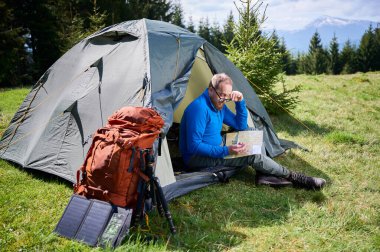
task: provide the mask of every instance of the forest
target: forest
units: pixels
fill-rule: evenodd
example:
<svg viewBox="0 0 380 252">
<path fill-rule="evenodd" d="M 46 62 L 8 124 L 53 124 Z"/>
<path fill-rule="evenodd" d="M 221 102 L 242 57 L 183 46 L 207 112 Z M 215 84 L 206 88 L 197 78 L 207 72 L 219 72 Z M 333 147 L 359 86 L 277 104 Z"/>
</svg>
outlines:
<svg viewBox="0 0 380 252">
<path fill-rule="evenodd" d="M 188 20 L 184 20 L 184 11 L 180 2 L 167 0 L 127 0 L 33 0 L 0 0 L 0 87 L 27 85 L 34 83 L 58 58 L 80 40 L 102 28 L 125 21 L 143 18 L 166 21 L 185 28 L 204 38 L 228 56 L 228 48 L 231 44 L 237 30 L 236 20 L 231 11 L 222 25 L 215 21 L 211 23 L 208 17 L 203 17 L 196 25 L 190 16 Z M 380 70 L 380 28 L 370 26 L 364 33 L 358 46 L 348 40 L 343 46 L 339 45 L 335 36 L 329 43 L 329 47 L 323 47 L 320 36 L 317 30 L 310 40 L 308 52 L 292 55 L 287 48 L 283 38 L 279 38 L 275 31 L 269 34 L 260 30 L 259 35 L 264 36 L 273 42 L 272 50 L 279 56 L 282 72 L 288 75 L 303 74 L 336 74 L 375 71 Z"/>
</svg>

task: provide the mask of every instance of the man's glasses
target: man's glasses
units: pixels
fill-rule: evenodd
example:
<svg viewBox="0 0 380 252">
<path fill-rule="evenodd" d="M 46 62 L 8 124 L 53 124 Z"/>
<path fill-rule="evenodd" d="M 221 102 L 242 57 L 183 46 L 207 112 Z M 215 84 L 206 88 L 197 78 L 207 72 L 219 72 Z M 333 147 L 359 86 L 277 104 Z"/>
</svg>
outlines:
<svg viewBox="0 0 380 252">
<path fill-rule="evenodd" d="M 217 100 L 220 102 L 229 102 L 233 100 L 230 98 L 222 98 L 217 91 L 213 85 L 211 85 L 217 95 L 219 99 Z"/>
</svg>

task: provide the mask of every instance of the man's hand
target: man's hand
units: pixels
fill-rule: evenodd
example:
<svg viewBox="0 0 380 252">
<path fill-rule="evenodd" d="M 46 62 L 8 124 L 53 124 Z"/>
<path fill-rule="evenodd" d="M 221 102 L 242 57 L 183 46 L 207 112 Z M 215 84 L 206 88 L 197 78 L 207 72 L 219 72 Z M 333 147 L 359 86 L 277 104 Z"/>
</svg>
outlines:
<svg viewBox="0 0 380 252">
<path fill-rule="evenodd" d="M 242 154 L 246 153 L 246 145 L 243 143 L 239 143 L 235 145 L 228 146 L 229 154 L 234 154 L 232 155 L 238 154 Z"/>
<path fill-rule="evenodd" d="M 231 96 L 232 101 L 234 101 L 234 102 L 243 100 L 243 94 L 241 92 L 237 91 L 232 91 Z"/>
</svg>

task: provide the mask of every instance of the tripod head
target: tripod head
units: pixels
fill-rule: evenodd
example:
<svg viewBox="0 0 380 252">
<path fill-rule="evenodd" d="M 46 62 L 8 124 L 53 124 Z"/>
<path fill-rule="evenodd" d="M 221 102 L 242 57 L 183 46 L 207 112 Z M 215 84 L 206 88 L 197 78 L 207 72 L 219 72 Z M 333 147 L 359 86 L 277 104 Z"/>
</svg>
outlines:
<svg viewBox="0 0 380 252">
<path fill-rule="evenodd" d="M 140 167 L 142 172 L 152 180 L 154 175 L 155 156 L 154 155 L 151 148 L 146 148 L 148 149 L 144 149 L 140 150 L 140 158 L 141 156 L 140 163 Z"/>
</svg>

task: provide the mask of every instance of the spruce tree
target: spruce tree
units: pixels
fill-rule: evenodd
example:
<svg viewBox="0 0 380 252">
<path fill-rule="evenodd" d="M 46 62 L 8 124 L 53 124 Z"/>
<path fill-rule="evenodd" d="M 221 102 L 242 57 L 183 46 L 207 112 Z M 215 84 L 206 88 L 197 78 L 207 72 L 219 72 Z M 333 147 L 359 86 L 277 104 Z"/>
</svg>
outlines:
<svg viewBox="0 0 380 252">
<path fill-rule="evenodd" d="M 229 14 L 225 23 L 223 26 L 223 43 L 224 45 L 229 44 L 232 40 L 234 36 L 234 19 L 232 11 L 230 11 L 230 14 Z"/>
<path fill-rule="evenodd" d="M 288 89 L 285 85 L 282 74 L 282 70 L 281 55 L 276 48 L 274 41 L 268 36 L 260 30 L 261 26 L 265 20 L 265 14 L 261 15 L 259 10 L 263 2 L 256 1 L 254 4 L 252 0 L 240 0 L 242 6 L 237 8 L 239 15 L 239 21 L 234 26 L 234 37 L 231 42 L 227 45 L 227 56 L 242 72 L 253 87 L 266 108 L 271 113 L 280 113 L 284 112 L 282 108 L 289 109 L 294 108 L 298 98 L 294 97 L 294 93 L 299 91 L 299 87 Z M 282 90 L 276 92 L 276 83 L 283 82 Z"/>
<path fill-rule="evenodd" d="M 375 70 L 374 69 L 375 64 L 376 58 L 375 60 L 376 49 L 375 34 L 373 30 L 372 25 L 370 25 L 368 30 L 362 36 L 358 50 L 358 54 L 360 66 L 360 71 L 366 72 Z"/>
<path fill-rule="evenodd" d="M 320 74 L 325 73 L 327 72 L 328 62 L 328 55 L 326 51 L 322 46 L 321 39 L 319 33 L 316 31 L 313 35 L 310 41 L 309 48 L 309 52 L 306 59 L 307 62 L 306 67 L 306 73 L 311 74 Z"/>
<path fill-rule="evenodd" d="M 335 75 L 340 73 L 341 71 L 341 67 L 339 55 L 339 45 L 337 41 L 337 38 L 334 33 L 334 36 L 331 41 L 330 44 L 329 50 L 330 60 L 329 69 L 331 73 Z"/>
<path fill-rule="evenodd" d="M 125 0 L 97 0 L 96 5 L 98 8 L 98 12 L 101 13 L 107 13 L 107 15 L 103 23 L 107 26 L 122 22 L 131 18 L 128 18 L 127 13 L 127 1 Z M 80 4 L 85 4 L 86 7 L 81 7 L 80 9 L 86 10 L 86 13 L 82 13 L 82 17 L 86 16 L 87 17 L 94 14 L 93 9 L 94 4 L 93 1 L 85 0 L 87 1 L 79 0 L 81 1 L 75 0 Z"/>
<path fill-rule="evenodd" d="M 63 28 L 60 32 L 61 41 L 60 48 L 61 53 L 64 53 L 81 40 L 85 37 L 86 33 L 84 30 L 84 19 L 77 14 L 75 14 L 72 18 L 72 19 L 68 21 L 67 25 L 63 27 Z"/>
<path fill-rule="evenodd" d="M 218 21 L 214 21 L 213 25 L 210 29 L 210 39 L 211 44 L 212 44 L 221 51 L 224 52 L 224 48 L 222 44 L 223 37 L 223 33 L 221 31 L 218 23 L 216 22 Z"/>
<path fill-rule="evenodd" d="M 307 72 L 307 55 L 304 53 L 302 53 L 298 52 L 297 55 L 295 62 L 296 62 L 296 74 L 306 74 Z"/>
<path fill-rule="evenodd" d="M 280 40 L 277 34 L 276 30 L 274 30 L 271 35 L 270 38 L 273 41 L 274 47 L 278 52 L 280 49 Z"/>
<path fill-rule="evenodd" d="M 180 1 L 179 1 L 174 4 L 173 3 L 173 8 L 171 22 L 172 23 L 178 26 L 185 28 L 183 12 L 182 6 Z"/>
<path fill-rule="evenodd" d="M 166 0 L 127 0 L 126 3 L 126 16 L 128 20 L 132 20 L 144 18 L 169 22 L 171 19 L 172 14 L 171 7 L 171 2 Z"/>
<path fill-rule="evenodd" d="M 192 15 L 191 17 L 190 15 L 188 24 L 187 29 L 188 31 L 189 29 L 189 31 L 194 33 L 196 32 L 194 24 L 192 19 Z"/>
<path fill-rule="evenodd" d="M 198 33 L 199 36 L 210 42 L 211 42 L 211 40 L 210 27 L 208 18 L 207 16 L 205 20 L 202 18 L 199 20 Z"/>
<path fill-rule="evenodd" d="M 15 20 L 14 13 L 14 9 L 5 2 L 0 0 L 0 87 L 5 86 L 12 86 L 25 84 L 23 82 L 27 81 L 29 76 L 27 74 L 27 55 L 24 49 L 25 39 L 23 36 L 26 32 L 21 26 L 17 26 Z"/>
<path fill-rule="evenodd" d="M 67 18 L 68 8 L 70 2 L 62 0 L 51 1 L 47 0 L 25 0 L 23 1 L 11 1 L 12 5 L 14 5 L 15 17 L 20 26 L 24 27 L 28 32 L 25 36 L 29 37 L 27 44 L 28 50 L 30 50 L 33 62 L 32 65 L 32 70 L 34 79 L 38 79 L 62 54 L 61 48 L 62 38 L 62 27 L 66 22 Z"/>
<path fill-rule="evenodd" d="M 374 62 L 374 66 L 373 70 L 378 71 L 380 70 L 380 28 L 378 24 L 378 27 L 374 29 L 375 37 L 375 45 Z"/>
<path fill-rule="evenodd" d="M 281 55 L 281 62 L 283 66 L 283 71 L 288 75 L 292 75 L 296 74 L 297 68 L 296 62 L 286 47 L 286 45 L 284 39 L 285 38 L 282 38 L 280 43 L 279 44 L 279 52 Z"/>
<path fill-rule="evenodd" d="M 355 47 L 351 44 L 350 40 L 347 40 L 344 45 L 342 51 L 340 55 L 340 60 L 342 64 L 342 72 L 348 74 L 354 73 L 358 71 L 358 66 L 357 51 Z"/>
<path fill-rule="evenodd" d="M 98 6 L 97 5 L 96 0 L 93 0 L 93 10 L 90 16 L 89 17 L 89 26 L 86 31 L 86 36 L 90 35 L 104 28 L 106 24 L 105 23 L 107 18 L 107 14 L 105 11 L 103 12 L 100 11 Z"/>
<path fill-rule="evenodd" d="M 105 11 L 101 12 L 96 0 L 92 0 L 92 10 L 87 17 L 81 17 L 75 8 L 70 8 L 70 15 L 66 15 L 66 26 L 64 26 L 60 32 L 61 41 L 60 45 L 62 55 L 64 53 L 77 43 L 86 37 L 100 30 L 106 26 L 107 15 Z"/>
<path fill-rule="evenodd" d="M 274 44 L 274 46 L 277 51 L 281 56 L 281 62 L 283 70 L 287 75 L 291 75 L 296 74 L 296 64 L 295 60 L 293 60 L 291 55 L 289 51 L 287 49 L 285 43 L 284 38 L 280 39 L 277 34 L 275 30 L 272 34 L 271 38 Z"/>
</svg>

